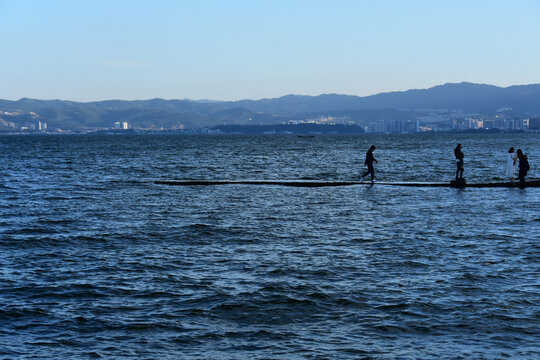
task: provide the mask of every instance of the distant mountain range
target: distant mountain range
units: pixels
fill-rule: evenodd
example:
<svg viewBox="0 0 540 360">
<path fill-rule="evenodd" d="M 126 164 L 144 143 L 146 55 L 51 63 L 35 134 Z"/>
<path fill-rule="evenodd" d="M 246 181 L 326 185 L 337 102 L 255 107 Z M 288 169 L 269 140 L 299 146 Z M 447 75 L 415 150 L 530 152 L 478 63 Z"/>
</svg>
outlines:
<svg viewBox="0 0 540 360">
<path fill-rule="evenodd" d="M 0 100 L 0 128 L 13 124 L 20 125 L 31 122 L 36 117 L 47 122 L 50 128 L 77 129 L 92 127 L 112 127 L 116 121 L 127 121 L 135 128 L 199 128 L 227 124 L 277 124 L 291 120 L 299 120 L 324 116 L 344 117 L 355 123 L 393 119 L 406 120 L 425 117 L 430 111 L 461 111 L 467 113 L 494 114 L 502 109 L 516 116 L 537 116 L 540 112 L 540 84 L 522 85 L 503 88 L 491 85 L 467 83 L 450 83 L 425 89 L 383 93 L 364 97 L 346 95 L 330 94 L 315 96 L 289 95 L 278 98 L 255 100 L 227 101 L 202 101 L 157 99 L 132 101 L 112 100 L 93 102 L 79 102 L 59 100 L 40 100 L 24 98 L 17 101 Z"/>
</svg>

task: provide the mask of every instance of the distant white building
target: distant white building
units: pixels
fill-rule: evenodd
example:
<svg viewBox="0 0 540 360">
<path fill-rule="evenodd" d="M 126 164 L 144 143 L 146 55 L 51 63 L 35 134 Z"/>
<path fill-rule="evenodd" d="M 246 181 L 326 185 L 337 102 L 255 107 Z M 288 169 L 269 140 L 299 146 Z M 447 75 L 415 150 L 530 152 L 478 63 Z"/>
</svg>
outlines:
<svg viewBox="0 0 540 360">
<path fill-rule="evenodd" d="M 130 129 L 130 124 L 126 121 L 122 121 L 124 122 L 115 122 L 113 126 L 113 129 L 117 129 L 126 130 Z"/>
<path fill-rule="evenodd" d="M 38 119 L 36 119 L 35 122 L 35 130 L 40 131 L 46 131 L 47 129 L 47 123 L 42 121 Z"/>
</svg>

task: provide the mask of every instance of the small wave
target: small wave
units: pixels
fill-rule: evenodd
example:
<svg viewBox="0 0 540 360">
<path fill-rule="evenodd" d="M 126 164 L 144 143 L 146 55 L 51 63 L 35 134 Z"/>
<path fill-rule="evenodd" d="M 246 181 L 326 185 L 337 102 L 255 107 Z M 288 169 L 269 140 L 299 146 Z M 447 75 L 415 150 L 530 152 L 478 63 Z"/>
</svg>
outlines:
<svg viewBox="0 0 540 360">
<path fill-rule="evenodd" d="M 32 318 L 44 316 L 48 316 L 49 312 L 45 309 L 38 307 L 14 306 L 8 306 L 0 309 L 0 320 L 5 321 L 9 321 L 14 318 L 23 318 L 25 317 Z"/>
<path fill-rule="evenodd" d="M 376 306 L 375 305 L 375 309 L 386 311 L 400 311 L 408 308 L 410 304 L 406 303 L 398 303 L 396 304 L 387 304 Z"/>
</svg>

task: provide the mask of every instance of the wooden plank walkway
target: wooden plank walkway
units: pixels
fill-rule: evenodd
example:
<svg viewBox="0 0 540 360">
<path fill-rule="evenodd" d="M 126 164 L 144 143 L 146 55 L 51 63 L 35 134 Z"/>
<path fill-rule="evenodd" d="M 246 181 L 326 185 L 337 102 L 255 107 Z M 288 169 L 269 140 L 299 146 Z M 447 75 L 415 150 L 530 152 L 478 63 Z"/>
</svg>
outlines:
<svg viewBox="0 0 540 360">
<path fill-rule="evenodd" d="M 303 180 L 157 180 L 155 184 L 175 186 L 203 186 L 226 185 L 271 185 L 297 187 L 330 187 L 341 186 L 364 185 L 372 185 L 369 181 L 364 182 L 356 181 L 325 181 Z M 449 183 L 437 182 L 375 182 L 374 185 L 396 186 L 417 187 L 455 187 Z M 492 183 L 468 183 L 463 187 L 470 188 L 505 188 L 520 187 L 519 182 L 494 182 Z M 540 180 L 533 180 L 525 183 L 525 187 L 540 187 Z"/>
</svg>

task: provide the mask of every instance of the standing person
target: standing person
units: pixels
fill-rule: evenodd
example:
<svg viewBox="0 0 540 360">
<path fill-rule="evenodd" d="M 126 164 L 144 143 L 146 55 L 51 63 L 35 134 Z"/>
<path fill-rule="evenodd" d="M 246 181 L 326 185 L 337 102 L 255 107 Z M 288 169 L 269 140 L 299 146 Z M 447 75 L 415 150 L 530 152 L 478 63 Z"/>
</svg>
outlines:
<svg viewBox="0 0 540 360">
<path fill-rule="evenodd" d="M 513 147 L 512 147 L 508 150 L 508 154 L 506 168 L 506 177 L 510 179 L 511 182 L 515 181 L 514 180 L 514 174 L 517 160 L 517 156 L 515 152 Z"/>
<path fill-rule="evenodd" d="M 463 179 L 464 163 L 464 155 L 462 151 L 461 152 L 462 145 L 458 144 L 454 150 L 456 161 L 457 170 L 456 171 L 456 180 L 458 180 L 459 175 L 459 179 Z"/>
<path fill-rule="evenodd" d="M 527 155 L 523 154 L 522 150 L 518 148 L 517 153 L 517 157 L 519 160 L 519 166 L 518 164 L 519 169 L 518 178 L 520 182 L 520 186 L 523 187 L 525 186 L 525 176 L 526 176 L 530 166 L 528 162 Z"/>
<path fill-rule="evenodd" d="M 371 173 L 371 182 L 374 183 L 374 177 L 375 179 L 373 162 L 378 162 L 373 155 L 373 151 L 377 148 L 373 145 L 372 145 L 367 152 L 364 164 L 368 167 L 368 169 L 365 173 L 361 175 L 361 181 L 363 181 L 365 176 L 366 176 Z"/>
</svg>

